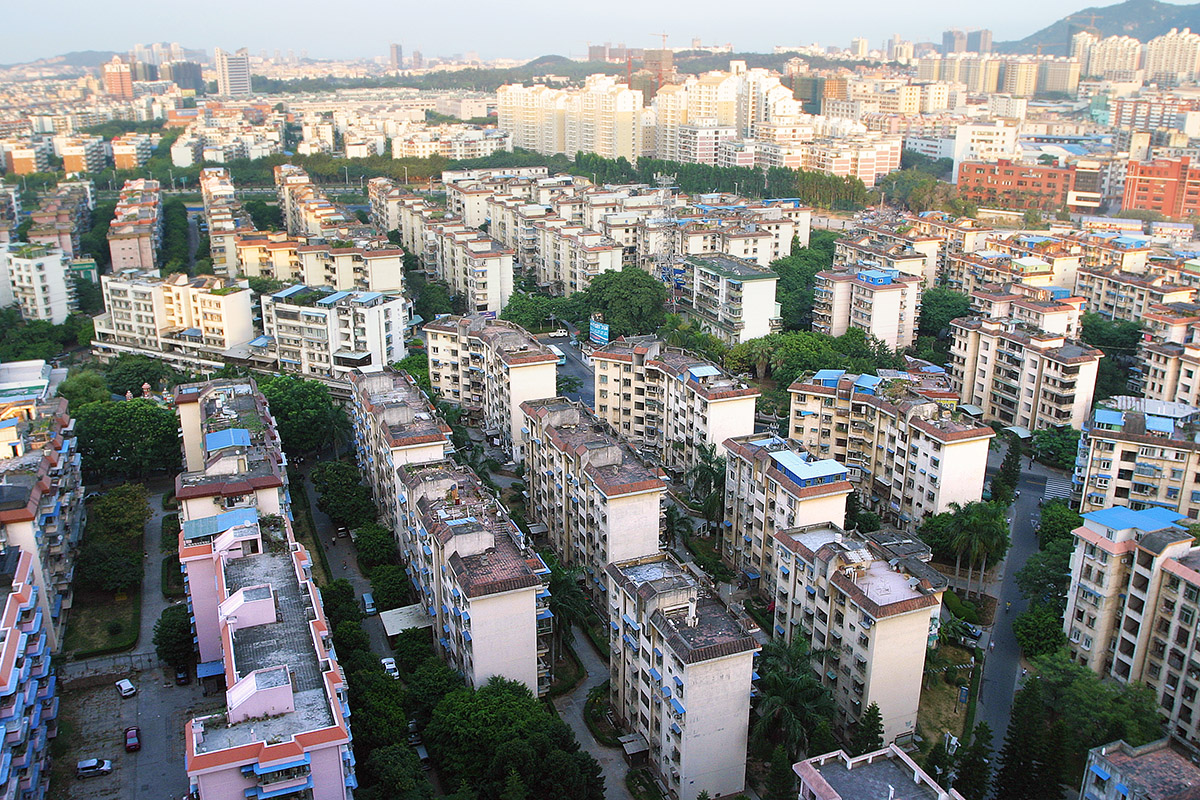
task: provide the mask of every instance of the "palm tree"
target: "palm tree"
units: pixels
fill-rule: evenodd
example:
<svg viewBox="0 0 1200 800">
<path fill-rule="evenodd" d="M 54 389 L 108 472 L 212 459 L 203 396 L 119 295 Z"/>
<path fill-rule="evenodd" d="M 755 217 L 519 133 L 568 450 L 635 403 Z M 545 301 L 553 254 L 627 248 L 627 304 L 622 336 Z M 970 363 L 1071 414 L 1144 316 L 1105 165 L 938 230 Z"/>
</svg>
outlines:
<svg viewBox="0 0 1200 800">
<path fill-rule="evenodd" d="M 927 648 L 924 664 L 924 675 L 926 679 L 926 686 L 936 680 L 936 676 L 943 672 L 945 668 L 950 665 L 949 660 L 938 648 Z"/>
<path fill-rule="evenodd" d="M 717 455 L 715 445 L 711 444 L 701 444 L 697 449 L 697 460 L 686 475 L 692 500 L 701 503 L 701 510 L 710 525 L 715 524 L 719 516 L 723 514 L 726 472 L 726 463 L 724 458 Z"/>
<path fill-rule="evenodd" d="M 756 706 L 757 717 L 750 733 L 755 739 L 783 745 L 793 757 L 807 748 L 810 734 L 820 719 L 831 717 L 834 710 L 833 696 L 822 684 L 813 670 L 813 661 L 826 655 L 828 651 L 813 651 L 804 637 L 795 636 L 790 643 L 775 639 L 766 644 L 760 656 L 759 667 L 763 675 L 758 684 L 759 696 Z"/>
<path fill-rule="evenodd" d="M 664 514 L 663 533 L 672 546 L 677 546 L 681 540 L 693 531 L 693 527 L 691 521 L 685 513 L 681 512 L 675 504 L 669 504 L 666 509 Z"/>
<path fill-rule="evenodd" d="M 570 645 L 574 640 L 574 625 L 584 625 L 591 611 L 591 607 L 577 579 L 581 571 L 578 567 L 569 569 L 563 568 L 556 560 L 548 559 L 550 572 L 548 588 L 550 592 L 548 607 L 554 617 L 553 649 L 552 656 L 554 663 L 559 659 L 562 644 Z"/>
<path fill-rule="evenodd" d="M 769 367 L 769 363 L 775 350 L 772 344 L 768 341 L 768 337 L 754 339 L 747 343 L 747 356 L 755 365 L 756 377 L 760 380 L 765 379 Z"/>
</svg>

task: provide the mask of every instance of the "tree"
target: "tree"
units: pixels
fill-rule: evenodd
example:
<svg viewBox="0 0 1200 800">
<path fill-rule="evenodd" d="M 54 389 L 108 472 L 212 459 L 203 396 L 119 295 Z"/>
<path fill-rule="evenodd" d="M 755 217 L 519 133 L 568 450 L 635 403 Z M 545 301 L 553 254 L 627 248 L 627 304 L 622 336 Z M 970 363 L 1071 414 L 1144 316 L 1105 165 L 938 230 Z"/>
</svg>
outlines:
<svg viewBox="0 0 1200 800">
<path fill-rule="evenodd" d="M 1109 320 L 1094 311 L 1082 315 L 1080 329 L 1080 340 L 1103 351 L 1104 355 L 1099 364 L 1094 399 L 1098 400 L 1117 395 L 1128 394 L 1128 368 L 1135 363 L 1142 330 L 1140 322 L 1132 321 Z"/>
<path fill-rule="evenodd" d="M 134 397 L 140 397 L 143 392 L 143 386 L 148 383 L 153 391 L 162 391 L 170 388 L 180 382 L 182 376 L 163 361 L 138 354 L 121 354 L 109 364 L 104 375 L 110 392 L 115 395 L 124 396 L 131 392 Z"/>
<path fill-rule="evenodd" d="M 436 281 L 431 281 L 421 286 L 414 302 L 414 313 L 421 316 L 423 320 L 431 321 L 440 315 L 452 313 L 453 309 L 450 291 L 446 284 Z"/>
<path fill-rule="evenodd" d="M 582 379 L 576 376 L 567 374 L 559 374 L 556 379 L 556 391 L 558 395 L 563 396 L 577 393 L 581 390 L 583 383 Z"/>
<path fill-rule="evenodd" d="M 354 538 L 354 542 L 358 555 L 359 563 L 368 569 L 377 565 L 394 564 L 397 558 L 396 540 L 394 534 L 385 527 L 374 522 L 368 522 L 357 527 Z"/>
<path fill-rule="evenodd" d="M 692 500 L 699 503 L 706 518 L 710 524 L 714 524 L 723 510 L 726 472 L 726 463 L 724 458 L 717 455 L 715 445 L 704 443 L 698 446 L 696 461 L 687 473 L 686 478 Z"/>
<path fill-rule="evenodd" d="M 528 792 L 522 779 L 515 769 L 510 769 L 505 781 L 504 789 L 499 796 L 499 800 L 527 800 L 528 796 Z"/>
<path fill-rule="evenodd" d="M 831 716 L 834 709 L 834 699 L 828 688 L 822 685 L 813 668 L 815 661 L 824 657 L 824 652 L 813 652 L 803 636 L 795 636 L 790 643 L 774 638 L 764 646 L 760 656 L 760 672 L 762 676 L 758 683 L 759 692 L 755 707 L 757 718 L 751 729 L 751 736 L 758 741 L 784 745 L 790 755 L 812 750 L 811 745 L 819 730 L 819 722 Z"/>
<path fill-rule="evenodd" d="M 335 461 L 321 463 L 310 472 L 314 487 L 319 495 L 318 508 L 329 516 L 336 524 L 357 528 L 375 522 L 376 512 L 369 488 L 363 484 L 361 476 L 357 468 L 346 462 Z"/>
<path fill-rule="evenodd" d="M 944 737 L 939 737 L 926 758 L 924 764 L 924 771 L 942 787 L 947 789 L 951 784 L 950 777 L 954 766 L 955 758 L 949 752 L 945 745 Z"/>
<path fill-rule="evenodd" d="M 115 540 L 127 543 L 134 541 L 143 534 L 145 525 L 153 515 L 149 505 L 146 488 L 141 484 L 125 483 L 106 491 L 92 502 L 88 517 L 88 533 L 101 538 Z"/>
<path fill-rule="evenodd" d="M 93 315 L 103 311 L 103 295 L 98 283 L 83 277 L 74 277 L 73 282 L 73 287 L 75 291 L 77 306 L 80 313 L 87 315 Z"/>
<path fill-rule="evenodd" d="M 1058 469 L 1069 470 L 1073 468 L 1077 454 L 1078 444 L 1081 432 L 1069 426 L 1052 427 L 1034 431 L 1032 438 L 1032 450 L 1038 461 Z"/>
<path fill-rule="evenodd" d="M 967 800 L 985 800 L 989 793 L 992 769 L 992 742 L 993 734 L 986 722 L 980 722 L 975 726 L 969 746 L 960 749 L 958 756 L 958 765 L 953 787 Z"/>
<path fill-rule="evenodd" d="M 1050 606 L 1036 603 L 1013 619 L 1013 633 L 1025 656 L 1031 658 L 1050 653 L 1066 644 L 1066 638 L 1063 631 L 1061 613 Z"/>
<path fill-rule="evenodd" d="M 564 569 L 555 558 L 547 558 L 550 574 L 548 589 L 550 593 L 549 608 L 553 615 L 554 621 L 553 639 L 554 647 L 553 657 L 556 662 L 560 657 L 560 649 L 563 644 L 571 644 L 574 640 L 574 625 L 585 625 L 591 610 L 590 605 L 579 584 L 580 568 Z"/>
<path fill-rule="evenodd" d="M 1040 516 L 1038 533 L 1040 547 L 1046 549 L 1053 541 L 1064 540 L 1073 543 L 1072 532 L 1083 524 L 1083 518 L 1065 500 L 1055 499 L 1043 503 Z"/>
<path fill-rule="evenodd" d="M 951 320 L 969 315 L 970 308 L 970 296 L 946 288 L 932 287 L 923 292 L 921 299 L 921 308 L 918 324 L 918 330 L 922 334 L 940 339 L 946 339 Z"/>
<path fill-rule="evenodd" d="M 339 436 L 344 437 L 349 427 L 349 421 L 342 409 L 334 405 L 327 386 L 315 380 L 306 380 L 288 376 L 275 376 L 258 381 L 259 388 L 268 401 L 276 421 L 285 452 L 293 456 L 311 452 L 336 442 Z"/>
<path fill-rule="evenodd" d="M 370 570 L 370 578 L 373 597 L 379 610 L 383 611 L 400 607 L 410 602 L 410 588 L 411 584 L 404 568 L 396 564 L 383 563 Z"/>
<path fill-rule="evenodd" d="M 402 742 L 374 748 L 366 759 L 360 772 L 360 786 L 355 792 L 355 797 L 365 800 L 428 800 L 433 797 L 433 789 L 414 750 Z"/>
<path fill-rule="evenodd" d="M 1006 800 L 1041 800 L 1040 787 L 1038 783 L 1038 765 L 1042 760 L 1045 747 L 1046 723 L 1046 711 L 1042 701 L 1041 681 L 1028 681 L 1015 697 L 1010 721 L 999 757 L 999 766 L 996 783 L 1003 787 Z"/>
<path fill-rule="evenodd" d="M 865 709 L 851 733 L 848 748 L 851 755 L 862 755 L 880 749 L 883 745 L 883 724 L 880 710 L 877 703 L 872 702 Z"/>
<path fill-rule="evenodd" d="M 879 516 L 871 511 L 860 511 L 857 518 L 856 531 L 863 533 L 868 533 L 880 530 L 882 522 Z"/>
<path fill-rule="evenodd" d="M 183 605 L 175 605 L 165 608 L 154 626 L 153 641 L 159 659 L 178 669 L 190 663 L 194 655 L 192 630 L 187 607 Z"/>
<path fill-rule="evenodd" d="M 415 669 L 407 679 L 411 697 L 410 709 L 413 717 L 423 726 L 429 722 L 434 710 L 445 697 L 463 686 L 462 676 L 443 662 L 436 656 L 429 656 Z"/>
<path fill-rule="evenodd" d="M 1070 580 L 1070 558 L 1073 551 L 1073 542 L 1069 539 L 1058 538 L 1050 542 L 1045 549 L 1030 556 L 1023 567 L 1016 574 L 1017 584 L 1025 598 L 1032 604 L 1043 604 L 1054 610 L 1060 618 L 1065 606 L 1066 595 Z"/>
<path fill-rule="evenodd" d="M 142 578 L 142 560 L 140 555 L 123 546 L 90 536 L 80 549 L 76 569 L 76 584 L 79 589 L 111 593 L 123 592 L 139 585 Z"/>
<path fill-rule="evenodd" d="M 84 468 L 91 477 L 102 475 L 106 478 L 142 477 L 159 472 L 179 470 L 180 458 L 177 432 L 178 423 L 172 411 L 149 400 L 137 399 L 129 401 L 86 404 L 75 412 L 77 435 Z"/>
<path fill-rule="evenodd" d="M 784 747 L 781 743 L 774 749 L 765 783 L 763 800 L 794 800 L 796 794 L 794 788 L 794 773 L 792 769 L 792 761 Z"/>
<path fill-rule="evenodd" d="M 89 403 L 106 401 L 111 399 L 111 393 L 107 387 L 104 376 L 93 370 L 72 370 L 66 379 L 60 383 L 57 392 L 59 396 L 67 398 L 70 410 L 72 414 L 85 405 Z"/>
<path fill-rule="evenodd" d="M 693 526 L 690 518 L 675 505 L 671 502 L 665 510 L 663 524 L 662 535 L 671 545 L 676 546 L 688 535 L 693 532 Z"/>
<path fill-rule="evenodd" d="M 351 621 L 358 622 L 362 616 L 358 601 L 356 592 L 352 584 L 345 577 L 330 582 L 320 590 L 323 609 L 332 627 L 343 621 Z"/>
<path fill-rule="evenodd" d="M 663 283 L 639 267 L 626 265 L 622 270 L 605 272 L 593 279 L 583 294 L 582 303 L 592 312 L 600 312 L 608 326 L 612 337 L 651 333 L 661 326 L 665 317 L 664 307 L 667 301 L 667 292 Z"/>
</svg>

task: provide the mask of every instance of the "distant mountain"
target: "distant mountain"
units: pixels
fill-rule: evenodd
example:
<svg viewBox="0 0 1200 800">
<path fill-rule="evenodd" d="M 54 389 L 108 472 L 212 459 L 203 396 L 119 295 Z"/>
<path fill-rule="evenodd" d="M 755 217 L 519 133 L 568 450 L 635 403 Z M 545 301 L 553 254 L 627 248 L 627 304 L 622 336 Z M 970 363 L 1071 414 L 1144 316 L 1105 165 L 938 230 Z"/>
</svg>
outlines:
<svg viewBox="0 0 1200 800">
<path fill-rule="evenodd" d="M 1063 18 L 1021 40 L 996 43 L 995 50 L 1002 53 L 1033 53 L 1039 45 L 1043 54 L 1068 55 L 1071 36 L 1082 30 L 1090 30 L 1101 36 L 1127 35 L 1145 42 L 1174 28 L 1189 28 L 1200 33 L 1200 4 L 1178 5 L 1151 0 L 1127 0 L 1116 5 L 1087 8 Z"/>
<path fill-rule="evenodd" d="M 95 68 L 108 61 L 117 53 L 113 51 L 102 51 L 88 50 L 86 51 L 76 51 L 23 63 L 9 64 L 0 65 L 0 68 L 11 68 L 25 66 L 37 66 L 71 68 Z"/>
</svg>

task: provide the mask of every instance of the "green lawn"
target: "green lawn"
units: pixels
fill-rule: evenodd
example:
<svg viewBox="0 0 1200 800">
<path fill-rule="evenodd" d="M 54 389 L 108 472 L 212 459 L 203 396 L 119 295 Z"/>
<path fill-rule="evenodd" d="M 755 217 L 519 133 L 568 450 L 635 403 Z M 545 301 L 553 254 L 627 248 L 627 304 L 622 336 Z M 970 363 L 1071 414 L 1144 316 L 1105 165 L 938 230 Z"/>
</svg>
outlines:
<svg viewBox="0 0 1200 800">
<path fill-rule="evenodd" d="M 184 598 L 186 594 L 184 583 L 184 577 L 181 571 L 178 556 L 169 554 L 162 559 L 162 593 L 167 600 Z"/>
<path fill-rule="evenodd" d="M 170 554 L 178 554 L 178 536 L 180 529 L 180 522 L 178 514 L 167 514 L 162 517 L 161 528 L 161 535 L 160 548 L 162 552 Z"/>
<path fill-rule="evenodd" d="M 77 659 L 100 654 L 125 651 L 135 646 L 139 635 L 141 602 L 140 591 L 117 596 L 103 592 L 77 592 L 68 615 L 67 629 L 63 649 Z"/>
<path fill-rule="evenodd" d="M 303 482 L 298 481 L 293 484 L 291 493 L 294 519 L 293 532 L 295 539 L 305 547 L 314 557 L 314 581 L 321 586 L 327 585 L 332 579 L 326 555 L 318 542 L 305 488 Z"/>
</svg>

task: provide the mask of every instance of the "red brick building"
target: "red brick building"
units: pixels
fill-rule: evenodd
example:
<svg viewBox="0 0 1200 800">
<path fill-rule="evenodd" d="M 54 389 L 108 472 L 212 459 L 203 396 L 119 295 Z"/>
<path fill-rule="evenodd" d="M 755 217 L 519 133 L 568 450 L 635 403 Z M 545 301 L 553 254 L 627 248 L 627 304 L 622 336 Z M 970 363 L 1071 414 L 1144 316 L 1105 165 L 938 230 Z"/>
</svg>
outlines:
<svg viewBox="0 0 1200 800">
<path fill-rule="evenodd" d="M 1132 161 L 1128 164 L 1121 210 L 1155 211 L 1172 218 L 1184 218 L 1200 214 L 1200 166 L 1192 166 L 1187 156 L 1175 159 L 1157 159 L 1142 162 Z"/>
<path fill-rule="evenodd" d="M 964 162 L 960 164 L 957 184 L 960 197 L 976 204 L 991 207 L 1017 210 L 1032 209 L 1050 211 L 1068 207 L 1075 210 L 1094 209 L 1100 207 L 1101 191 L 1098 169 L 1082 168 L 1075 164 L 1067 166 L 1013 163 L 1009 160 L 1001 159 L 995 162 Z"/>
</svg>

